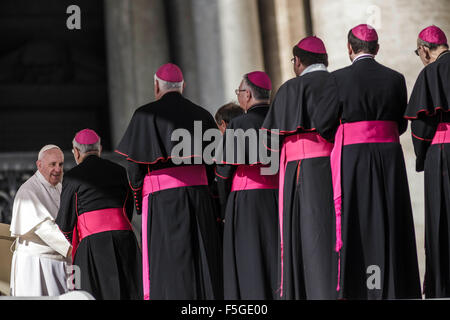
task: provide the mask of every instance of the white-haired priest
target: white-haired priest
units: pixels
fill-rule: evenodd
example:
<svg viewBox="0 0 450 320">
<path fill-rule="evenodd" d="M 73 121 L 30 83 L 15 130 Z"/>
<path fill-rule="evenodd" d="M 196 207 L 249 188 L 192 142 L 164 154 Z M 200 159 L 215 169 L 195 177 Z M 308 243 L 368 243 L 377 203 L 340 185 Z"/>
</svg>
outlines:
<svg viewBox="0 0 450 320">
<path fill-rule="evenodd" d="M 47 145 L 42 148 L 38 156 L 36 173 L 19 188 L 14 200 L 12 219 L 10 229 L 12 236 L 17 238 L 12 264 L 11 275 L 11 295 L 16 296 L 54 296 L 62 294 L 68 291 L 67 284 L 66 265 L 70 260 L 72 247 L 55 223 L 56 216 L 60 205 L 61 183 L 63 172 L 64 157 L 60 148 L 55 145 Z"/>
</svg>

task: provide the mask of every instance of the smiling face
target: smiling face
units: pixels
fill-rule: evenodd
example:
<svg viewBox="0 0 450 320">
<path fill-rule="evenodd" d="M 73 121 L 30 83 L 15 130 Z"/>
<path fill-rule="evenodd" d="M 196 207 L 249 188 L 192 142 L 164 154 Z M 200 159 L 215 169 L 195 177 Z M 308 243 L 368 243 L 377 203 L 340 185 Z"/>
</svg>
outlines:
<svg viewBox="0 0 450 320">
<path fill-rule="evenodd" d="M 63 172 L 64 157 L 62 151 L 56 148 L 54 148 L 44 152 L 42 159 L 37 161 L 36 163 L 39 171 L 49 183 L 55 186 L 62 180 Z"/>
</svg>

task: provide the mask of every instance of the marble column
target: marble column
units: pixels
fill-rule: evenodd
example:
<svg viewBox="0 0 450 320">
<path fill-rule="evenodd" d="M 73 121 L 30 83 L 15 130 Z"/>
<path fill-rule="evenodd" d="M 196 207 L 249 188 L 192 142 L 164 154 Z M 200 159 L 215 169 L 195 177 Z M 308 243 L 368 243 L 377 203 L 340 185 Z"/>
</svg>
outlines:
<svg viewBox="0 0 450 320">
<path fill-rule="evenodd" d="M 169 49 L 163 0 L 116 0 L 114 1 L 104 1 L 105 13 L 105 24 L 107 48 L 110 116 L 111 114 L 112 146 L 116 147 L 128 124 L 135 109 L 140 106 L 154 99 L 153 88 L 153 76 L 159 66 L 169 61 Z"/>
<path fill-rule="evenodd" d="M 221 56 L 217 57 L 222 66 L 223 70 L 222 74 L 224 99 L 223 104 L 237 99 L 234 91 L 239 85 L 244 74 L 256 70 L 264 70 L 264 63 L 262 47 L 261 32 L 258 14 L 258 5 L 256 0 L 217 0 L 218 5 L 221 47 Z"/>
<path fill-rule="evenodd" d="M 258 14 L 257 0 L 168 0 L 170 27 L 170 35 L 171 53 L 174 60 L 183 70 L 186 80 L 186 89 L 185 96 L 202 106 L 214 114 L 221 105 L 237 99 L 234 92 L 245 73 L 256 69 L 264 69 L 261 37 Z"/>
<path fill-rule="evenodd" d="M 420 60 L 414 53 L 418 33 L 426 26 L 434 24 L 442 28 L 446 33 L 450 35 L 450 2 L 446 0 L 425 1 L 419 0 L 393 0 L 389 1 L 377 0 L 362 0 L 358 1 L 346 0 L 311 0 L 314 32 L 324 39 L 330 58 L 330 69 L 334 70 L 350 64 L 346 48 L 348 31 L 354 26 L 361 23 L 368 23 L 376 27 L 380 40 L 380 50 L 377 60 L 381 63 L 400 72 L 405 75 L 409 93 L 412 89 L 416 79 L 423 66 Z M 415 157 L 409 131 L 402 136 L 401 141 L 404 150 L 414 215 L 417 246 L 422 280 L 425 270 L 424 241 L 424 210 L 423 173 L 419 174 L 415 172 Z"/>
<path fill-rule="evenodd" d="M 297 0 L 258 0 L 262 35 L 265 69 L 271 78 L 275 92 L 280 85 L 291 78 L 295 76 L 292 65 L 290 61 L 292 57 L 292 48 L 304 37 L 308 35 L 310 27 L 308 21 L 309 10 L 305 6 L 305 2 Z"/>
</svg>

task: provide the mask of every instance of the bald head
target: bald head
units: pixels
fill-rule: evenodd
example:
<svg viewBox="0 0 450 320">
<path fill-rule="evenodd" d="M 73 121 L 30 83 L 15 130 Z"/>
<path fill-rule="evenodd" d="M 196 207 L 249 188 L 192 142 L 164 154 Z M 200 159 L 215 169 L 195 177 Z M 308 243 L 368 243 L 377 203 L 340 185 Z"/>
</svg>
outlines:
<svg viewBox="0 0 450 320">
<path fill-rule="evenodd" d="M 36 163 L 38 170 L 44 177 L 48 182 L 54 186 L 61 182 L 63 174 L 64 157 L 63 153 L 59 147 L 55 145 L 48 145 L 43 147 L 39 153 L 37 162 Z"/>
</svg>

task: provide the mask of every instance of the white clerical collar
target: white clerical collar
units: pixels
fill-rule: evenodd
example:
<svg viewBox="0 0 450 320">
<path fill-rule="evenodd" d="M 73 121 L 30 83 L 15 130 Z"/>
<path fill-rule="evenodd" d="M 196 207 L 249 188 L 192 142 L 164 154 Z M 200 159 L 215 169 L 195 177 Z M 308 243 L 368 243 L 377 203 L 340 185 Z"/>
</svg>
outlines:
<svg viewBox="0 0 450 320">
<path fill-rule="evenodd" d="M 328 72 L 327 68 L 324 64 L 320 64 L 320 63 L 318 64 L 313 64 L 307 67 L 300 75 L 301 76 L 302 76 L 309 73 L 319 71 L 326 71 Z"/>
<path fill-rule="evenodd" d="M 369 58 L 374 59 L 375 57 L 375 56 L 371 54 L 370 54 L 365 53 L 361 54 L 355 57 L 355 58 L 352 63 L 353 64 L 357 61 L 364 59 L 371 59 Z"/>
<path fill-rule="evenodd" d="M 42 174 L 41 174 L 38 169 L 35 174 L 40 182 L 46 187 L 58 189 L 59 183 L 55 186 L 54 186 L 49 182 L 48 182 Z"/>
</svg>

